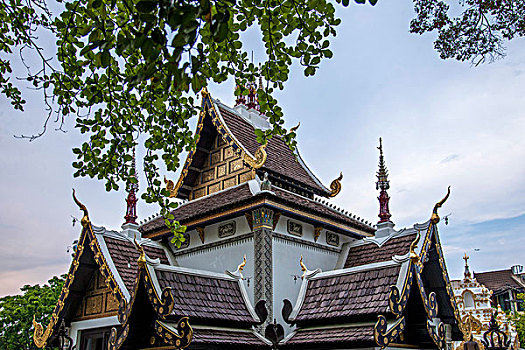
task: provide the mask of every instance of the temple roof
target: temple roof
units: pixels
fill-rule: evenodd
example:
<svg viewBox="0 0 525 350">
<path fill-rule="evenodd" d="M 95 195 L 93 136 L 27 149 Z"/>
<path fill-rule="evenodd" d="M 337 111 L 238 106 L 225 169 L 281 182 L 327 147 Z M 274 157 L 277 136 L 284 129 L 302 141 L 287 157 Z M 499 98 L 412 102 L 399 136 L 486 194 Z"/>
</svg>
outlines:
<svg viewBox="0 0 525 350">
<path fill-rule="evenodd" d="M 293 332 L 287 337 L 283 343 L 285 348 L 289 348 L 300 347 L 301 349 L 310 348 L 318 349 L 320 345 L 329 345 L 335 347 L 339 344 L 344 345 L 345 347 L 351 344 L 357 347 L 358 346 L 374 345 L 374 324 L 368 324 L 366 325 L 352 325 L 344 327 L 338 327 L 325 329 L 315 328 L 299 329 Z"/>
<path fill-rule="evenodd" d="M 226 215 L 240 215 L 243 209 L 250 208 L 264 204 L 278 206 L 284 211 L 288 209 L 298 215 L 309 213 L 318 215 L 319 220 L 325 220 L 335 226 L 337 230 L 347 234 L 356 235 L 356 229 L 364 235 L 373 233 L 375 229 L 365 223 L 327 205 L 277 187 L 272 187 L 272 191 L 260 191 L 258 180 L 252 180 L 248 183 L 244 183 L 207 196 L 180 204 L 172 213 L 179 222 L 190 227 L 197 224 L 201 225 L 205 222 L 201 218 L 212 220 L 212 214 L 220 213 L 222 219 Z M 157 217 L 142 225 L 139 230 L 146 236 L 151 237 L 170 232 L 166 229 L 163 217 Z M 239 210 L 232 209 L 239 208 Z"/>
<path fill-rule="evenodd" d="M 222 322 L 226 321 L 238 323 L 253 324 L 259 322 L 247 298 L 243 283 L 237 278 L 222 274 L 165 265 L 153 266 L 160 290 L 170 287 L 176 306 L 170 316 L 182 317 L 187 315 L 195 323 L 205 321 Z"/>
<path fill-rule="evenodd" d="M 134 284 L 135 276 L 138 268 L 137 261 L 139 253 L 131 240 L 121 237 L 114 233 L 107 233 L 98 237 L 102 239 L 108 250 L 109 254 L 106 258 L 111 259 L 128 292 L 132 291 Z M 153 259 L 159 259 L 162 264 L 169 264 L 166 252 L 164 249 L 147 244 L 143 244 L 143 247 L 149 257 Z"/>
<path fill-rule="evenodd" d="M 266 149 L 267 157 L 266 161 L 261 169 L 277 174 L 289 179 L 305 185 L 313 189 L 319 194 L 328 193 L 330 192 L 310 170 L 303 161 L 298 152 L 292 152 L 286 143 L 278 136 L 274 136 L 268 142 Z M 241 144 L 253 155 L 261 145 L 256 141 L 255 129 L 253 125 L 249 122 L 234 109 L 228 107 L 221 103 L 216 103 L 222 117 L 230 131 Z"/>
<path fill-rule="evenodd" d="M 268 129 L 270 125 L 264 115 L 255 110 L 247 110 L 243 105 L 231 108 L 215 100 L 205 91 L 203 95 L 202 108 L 197 125 L 196 136 L 196 147 L 189 152 L 176 185 L 169 181 L 171 196 L 191 200 L 213 193 L 254 178 L 256 174 L 261 177 L 266 171 L 274 184 L 280 187 L 293 190 L 311 198 L 314 194 L 326 197 L 334 195 L 340 191 L 330 190 L 324 186 L 321 182 L 308 168 L 297 151 L 292 151 L 281 136 L 273 136 L 264 146 L 257 142 L 256 129 Z"/>
<path fill-rule="evenodd" d="M 390 291 L 390 286 L 396 285 L 399 277 L 401 264 L 395 263 L 387 263 L 382 266 L 364 267 L 360 269 L 347 269 L 332 271 L 314 276 L 308 279 L 308 286 L 300 310 L 293 320 L 298 323 L 305 322 L 310 322 L 331 319 L 339 319 L 362 318 L 368 316 L 375 321 L 378 314 L 388 312 L 388 298 Z"/>
<path fill-rule="evenodd" d="M 411 230 L 404 234 L 397 234 L 386 241 L 379 245 L 377 241 L 372 239 L 363 240 L 351 246 L 344 267 L 353 267 L 373 263 L 388 261 L 395 255 L 405 255 L 409 250 L 410 245 L 415 238 L 417 233 Z"/>
<path fill-rule="evenodd" d="M 232 329 L 225 329 L 209 327 L 201 328 L 194 327 L 192 345 L 196 346 L 201 345 L 205 345 L 228 346 L 228 348 L 268 348 L 269 350 L 271 343 L 256 332 L 252 330 L 238 329 L 240 330 Z"/>
<path fill-rule="evenodd" d="M 474 277 L 477 281 L 496 293 L 502 292 L 506 290 L 511 289 L 525 290 L 525 284 L 521 283 L 513 274 L 511 269 L 503 270 L 493 271 L 478 273 L 474 272 Z"/>
</svg>

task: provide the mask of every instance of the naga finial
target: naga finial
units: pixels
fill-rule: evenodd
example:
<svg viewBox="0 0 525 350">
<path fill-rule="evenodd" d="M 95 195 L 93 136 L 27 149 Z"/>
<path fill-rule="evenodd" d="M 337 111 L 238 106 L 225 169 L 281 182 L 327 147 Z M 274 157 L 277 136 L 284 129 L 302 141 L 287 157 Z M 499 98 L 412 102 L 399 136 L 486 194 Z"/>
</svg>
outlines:
<svg viewBox="0 0 525 350">
<path fill-rule="evenodd" d="M 80 202 L 76 197 L 75 193 L 75 189 L 72 189 L 73 194 L 73 198 L 78 207 L 83 211 L 84 215 L 81 220 L 81 223 L 83 227 L 85 227 L 89 224 L 89 220 L 88 211 L 85 205 Z"/>
<path fill-rule="evenodd" d="M 297 131 L 298 127 L 299 128 L 301 124 L 299 121 L 298 124 L 295 126 L 291 128 L 290 127 L 289 133 L 291 133 Z"/>
<path fill-rule="evenodd" d="M 146 264 L 147 263 L 146 256 L 144 249 L 137 241 L 135 235 L 134 239 L 134 243 L 136 248 L 139 252 L 140 254 L 138 259 L 137 260 L 138 266 L 141 268 L 143 268 Z"/>
<path fill-rule="evenodd" d="M 246 154 L 244 154 L 243 159 L 248 165 L 255 169 L 258 169 L 262 167 L 266 161 L 267 157 L 267 153 L 266 153 L 265 149 L 267 145 L 267 141 L 257 149 L 255 153 L 255 158 L 252 158 Z"/>
<path fill-rule="evenodd" d="M 343 175 L 341 171 L 339 177 L 332 181 L 331 185 L 330 186 L 330 190 L 329 197 L 335 197 L 341 190 L 342 186 L 340 181 L 343 179 Z"/>
<path fill-rule="evenodd" d="M 417 235 L 413 242 L 410 245 L 410 258 L 412 262 L 413 263 L 417 263 L 417 262 L 419 259 L 419 257 L 415 250 L 420 239 L 420 232 L 418 229 L 417 234 Z"/>
<path fill-rule="evenodd" d="M 241 276 L 241 280 L 243 278 L 242 273 L 243 270 L 246 264 L 246 253 L 243 258 L 243 261 L 238 266 L 237 270 L 239 274 Z"/>
<path fill-rule="evenodd" d="M 301 254 L 300 263 L 301 269 L 303 273 L 301 277 L 301 279 L 304 279 L 308 271 L 308 270 L 304 263 L 303 262 L 303 257 Z"/>
<path fill-rule="evenodd" d="M 433 224 L 437 224 L 440 220 L 440 218 L 437 211 L 446 201 L 449 197 L 450 193 L 450 187 L 452 186 L 448 186 L 447 193 L 444 198 L 437 203 L 436 203 L 434 207 L 433 212 L 431 219 L 431 221 Z"/>
<path fill-rule="evenodd" d="M 164 178 L 164 182 L 166 185 L 166 191 L 167 189 L 170 193 L 169 198 L 171 198 L 176 197 L 177 193 L 174 182 L 172 180 L 168 180 L 165 175 Z"/>
</svg>

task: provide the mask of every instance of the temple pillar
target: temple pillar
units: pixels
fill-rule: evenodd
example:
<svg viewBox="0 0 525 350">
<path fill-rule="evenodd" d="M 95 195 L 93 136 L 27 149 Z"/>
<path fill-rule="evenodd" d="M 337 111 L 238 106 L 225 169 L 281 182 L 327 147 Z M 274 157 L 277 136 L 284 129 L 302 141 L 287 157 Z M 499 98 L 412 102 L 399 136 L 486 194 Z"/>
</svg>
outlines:
<svg viewBox="0 0 525 350">
<path fill-rule="evenodd" d="M 254 239 L 254 300 L 256 304 L 260 300 L 265 300 L 268 312 L 268 316 L 265 322 L 260 326 L 259 330 L 263 332 L 267 325 L 273 321 L 273 268 L 272 247 L 273 221 L 274 211 L 264 207 L 252 211 Z"/>
</svg>

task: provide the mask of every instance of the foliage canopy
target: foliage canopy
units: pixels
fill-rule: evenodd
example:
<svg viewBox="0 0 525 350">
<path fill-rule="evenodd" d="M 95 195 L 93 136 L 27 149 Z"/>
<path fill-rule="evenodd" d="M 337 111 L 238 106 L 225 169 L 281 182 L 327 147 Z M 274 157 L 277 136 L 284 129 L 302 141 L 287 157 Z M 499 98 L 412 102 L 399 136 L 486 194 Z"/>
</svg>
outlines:
<svg viewBox="0 0 525 350">
<path fill-rule="evenodd" d="M 11 60 L 15 49 L 33 49 L 41 59 L 41 67 L 29 67 L 27 80 L 43 91 L 45 100 L 50 109 L 44 128 L 52 116 L 61 125 L 66 118 L 75 118 L 78 130 L 85 135 L 87 141 L 73 151 L 78 158 L 73 164 L 76 176 L 96 178 L 105 182 L 107 191 L 118 189 L 120 183 L 136 182 L 132 165 L 132 152 L 141 136 L 146 153 L 142 162 L 148 184 L 142 196 L 146 201 L 159 203 L 167 224 L 172 228 L 177 242 L 181 240 L 184 228 L 173 222 L 169 211 L 176 205 L 167 200 L 167 191 L 163 189 L 159 167 L 163 163 L 169 172 L 178 169 L 180 153 L 194 146 L 194 138 L 187 121 L 197 113 L 195 95 L 210 82 L 221 83 L 233 76 L 240 87 L 236 94 L 246 94 L 245 84 L 261 75 L 266 83 L 258 92 L 262 112 L 266 113 L 273 128 L 264 132 L 258 131 L 258 141 L 262 143 L 274 135 L 280 135 L 294 148 L 294 133 L 285 130 L 282 111 L 273 95 L 274 89 L 283 89 L 294 60 L 302 65 L 306 76 L 314 75 L 323 60 L 332 57 L 330 38 L 334 36 L 341 20 L 335 16 L 335 5 L 327 0 L 59 0 L 52 5 L 61 7 L 58 16 L 53 16 L 45 0 L 0 0 L 0 89 L 16 109 L 23 110 L 24 101 L 18 88 L 12 84 Z M 415 33 L 439 32 L 434 45 L 441 57 L 480 62 L 503 55 L 503 41 L 525 34 L 525 6 L 522 0 L 460 0 L 464 10 L 457 18 L 449 14 L 449 4 L 454 0 L 414 0 L 416 15 L 409 28 Z M 253 64 L 243 46 L 241 34 L 254 26 L 260 30 L 266 55 L 260 66 Z M 56 56 L 49 59 L 45 57 L 36 36 L 43 29 L 49 30 L 56 38 Z M 339 5 L 348 6 L 351 0 L 335 0 Z M 367 0 L 372 6 L 378 0 Z M 363 5 L 366 0 L 353 0 Z"/>
<path fill-rule="evenodd" d="M 8 296 L 0 298 L 0 348 L 4 350 L 38 350 L 32 339 L 34 329 L 32 323 L 34 315 L 37 322 L 43 324 L 47 324 L 51 316 L 51 312 L 54 308 L 61 292 L 65 276 L 59 277 L 55 276 L 42 286 L 38 285 L 26 285 L 21 288 L 22 294 L 20 295 Z"/>
</svg>

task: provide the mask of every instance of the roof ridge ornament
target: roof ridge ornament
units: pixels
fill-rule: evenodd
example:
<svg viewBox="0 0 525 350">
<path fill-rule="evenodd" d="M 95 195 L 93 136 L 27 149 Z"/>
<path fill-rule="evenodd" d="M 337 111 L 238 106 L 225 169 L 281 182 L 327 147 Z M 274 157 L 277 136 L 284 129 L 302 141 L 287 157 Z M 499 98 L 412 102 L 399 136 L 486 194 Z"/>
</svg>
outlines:
<svg viewBox="0 0 525 350">
<path fill-rule="evenodd" d="M 83 227 L 86 227 L 90 222 L 89 218 L 88 211 L 85 205 L 80 202 L 76 197 L 75 193 L 75 189 L 73 187 L 72 191 L 72 195 L 75 202 L 79 208 L 79 209 L 83 211 L 84 215 L 81 220 L 81 223 Z"/>
<path fill-rule="evenodd" d="M 256 151 L 254 155 L 256 157 L 254 158 L 251 157 L 245 153 L 243 155 L 243 160 L 250 166 L 255 169 L 258 169 L 262 167 L 265 163 L 267 159 L 267 154 L 265 150 L 266 146 L 267 146 L 268 142 L 266 142 L 260 146 Z"/>
<path fill-rule="evenodd" d="M 410 245 L 410 259 L 412 262 L 413 263 L 417 263 L 419 259 L 419 255 L 417 254 L 415 250 L 420 239 L 420 232 L 418 229 L 417 234 L 417 235 L 413 242 Z"/>
<path fill-rule="evenodd" d="M 341 171 L 339 177 L 332 181 L 330 185 L 330 190 L 329 197 L 335 197 L 341 190 L 342 186 L 340 181 L 343 179 L 343 174 Z"/>
<path fill-rule="evenodd" d="M 435 204 L 432 215 L 431 220 L 432 223 L 435 224 L 439 223 L 440 219 L 437 210 L 442 207 L 442 205 L 446 202 L 449 197 L 450 193 L 450 190 L 451 186 L 448 186 L 447 193 L 444 198 L 437 203 Z"/>
<path fill-rule="evenodd" d="M 382 139 L 380 136 L 379 141 L 379 147 L 376 148 L 380 151 L 379 162 L 379 168 L 376 174 L 377 179 L 376 186 L 376 190 L 381 190 L 378 198 L 380 206 L 380 210 L 378 216 L 380 219 L 378 223 L 389 222 L 391 217 L 389 210 L 389 198 L 387 191 L 390 187 L 388 177 L 388 171 L 385 164 L 383 151 L 382 144 Z"/>
<path fill-rule="evenodd" d="M 140 268 L 142 268 L 145 266 L 146 266 L 147 261 L 145 251 L 143 247 L 137 241 L 135 236 L 133 241 L 136 248 L 139 252 L 140 254 L 138 260 L 137 258 L 137 263 Z"/>
</svg>

